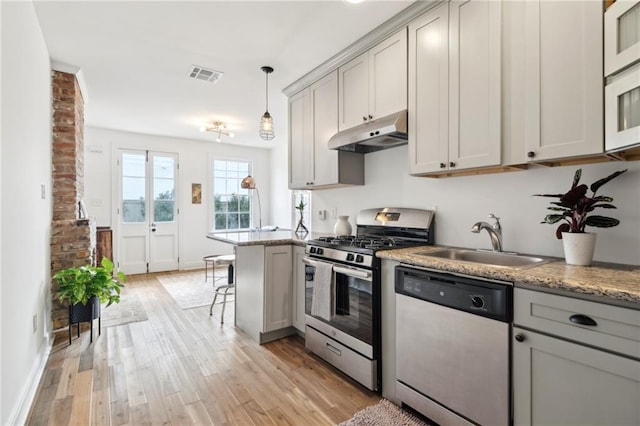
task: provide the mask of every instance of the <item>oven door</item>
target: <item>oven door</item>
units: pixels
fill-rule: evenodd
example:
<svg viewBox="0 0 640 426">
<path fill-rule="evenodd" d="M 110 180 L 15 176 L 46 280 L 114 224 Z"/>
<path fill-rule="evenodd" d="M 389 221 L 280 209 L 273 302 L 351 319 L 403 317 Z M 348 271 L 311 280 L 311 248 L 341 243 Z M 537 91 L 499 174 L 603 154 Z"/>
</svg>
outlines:
<svg viewBox="0 0 640 426">
<path fill-rule="evenodd" d="M 348 346 L 371 359 L 373 358 L 373 286 L 372 271 L 320 260 L 313 258 L 306 257 L 302 259 L 305 264 L 305 312 L 306 324 Z M 331 317 L 312 315 L 312 309 L 314 293 L 314 286 L 321 284 L 316 282 L 316 268 L 318 264 L 332 265 L 331 282 Z"/>
</svg>

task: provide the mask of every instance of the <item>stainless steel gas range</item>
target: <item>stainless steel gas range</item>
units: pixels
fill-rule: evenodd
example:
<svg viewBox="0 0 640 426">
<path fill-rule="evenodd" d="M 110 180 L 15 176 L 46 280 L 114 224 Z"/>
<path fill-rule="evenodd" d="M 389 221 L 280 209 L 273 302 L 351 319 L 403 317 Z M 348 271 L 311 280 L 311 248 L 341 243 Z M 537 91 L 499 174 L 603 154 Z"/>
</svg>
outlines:
<svg viewBox="0 0 640 426">
<path fill-rule="evenodd" d="M 313 352 L 371 390 L 381 392 L 381 299 L 380 260 L 375 255 L 375 251 L 433 244 L 434 236 L 434 211 L 400 208 L 378 208 L 363 210 L 356 217 L 356 236 L 325 237 L 307 242 L 305 259 L 305 279 L 306 347 Z"/>
</svg>

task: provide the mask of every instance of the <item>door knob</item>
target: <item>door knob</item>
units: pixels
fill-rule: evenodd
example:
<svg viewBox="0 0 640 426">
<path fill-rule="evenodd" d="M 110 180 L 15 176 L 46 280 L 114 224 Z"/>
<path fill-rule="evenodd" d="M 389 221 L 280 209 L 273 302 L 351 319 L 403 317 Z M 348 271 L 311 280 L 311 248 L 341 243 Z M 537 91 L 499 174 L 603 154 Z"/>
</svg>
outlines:
<svg viewBox="0 0 640 426">
<path fill-rule="evenodd" d="M 516 334 L 514 337 L 516 341 L 521 342 L 523 342 L 525 340 L 525 336 L 522 334 Z"/>
</svg>

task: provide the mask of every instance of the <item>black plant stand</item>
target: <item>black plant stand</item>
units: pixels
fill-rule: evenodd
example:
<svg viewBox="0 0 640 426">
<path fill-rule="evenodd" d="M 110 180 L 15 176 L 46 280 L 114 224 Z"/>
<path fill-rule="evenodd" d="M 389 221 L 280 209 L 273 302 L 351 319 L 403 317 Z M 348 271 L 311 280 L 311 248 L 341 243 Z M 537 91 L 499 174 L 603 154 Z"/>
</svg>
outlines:
<svg viewBox="0 0 640 426">
<path fill-rule="evenodd" d="M 90 322 L 90 343 L 93 339 L 93 320 L 97 318 L 98 320 L 98 332 L 101 336 L 101 308 L 100 301 L 95 295 L 89 299 L 86 305 L 78 304 L 69 306 L 69 324 L 68 328 L 69 336 L 69 346 L 72 342 L 72 325 L 77 323 L 77 337 L 80 338 L 80 323 L 85 322 Z"/>
</svg>

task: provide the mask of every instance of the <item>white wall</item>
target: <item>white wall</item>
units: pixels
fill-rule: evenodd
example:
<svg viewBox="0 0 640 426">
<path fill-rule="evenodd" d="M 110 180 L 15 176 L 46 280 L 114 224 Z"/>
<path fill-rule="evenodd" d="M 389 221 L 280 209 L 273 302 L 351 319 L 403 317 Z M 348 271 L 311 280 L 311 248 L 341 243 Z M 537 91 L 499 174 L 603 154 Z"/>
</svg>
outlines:
<svg viewBox="0 0 640 426">
<path fill-rule="evenodd" d="M 49 349 L 48 333 L 50 313 L 50 227 L 52 211 L 51 200 L 51 91 L 49 55 L 31 2 L 1 2 L 2 58 L 1 84 L 2 90 L 1 166 L 0 193 L 2 212 L 0 223 L 1 244 L 0 255 L 1 320 L 0 325 L 1 354 L 0 369 L 1 385 L 0 424 L 18 424 L 24 422 Z M 32 330 L 32 318 L 37 314 L 37 331 Z M 41 184 L 46 185 L 46 199 L 41 198 Z"/>
<path fill-rule="evenodd" d="M 202 256 L 213 254 L 232 253 L 232 246 L 206 238 L 206 234 L 211 228 L 212 218 L 212 165 L 214 159 L 237 159 L 252 161 L 253 176 L 256 180 L 260 194 L 263 225 L 272 223 L 271 216 L 270 152 L 266 149 L 243 147 L 231 144 L 211 142 L 205 142 L 87 127 L 85 131 L 85 202 L 89 215 L 95 217 L 97 226 L 111 226 L 114 231 L 114 251 L 117 251 L 117 222 L 114 215 L 117 199 L 117 177 L 111 170 L 116 170 L 115 161 L 119 149 L 147 150 L 178 153 L 180 167 L 178 175 L 178 204 L 180 211 L 179 249 L 180 269 L 199 268 L 203 267 Z M 191 204 L 191 183 L 202 183 L 202 204 Z M 254 224 L 258 223 L 258 211 L 257 206 L 254 210 Z"/>
<path fill-rule="evenodd" d="M 582 183 L 590 184 L 614 171 L 629 168 L 628 172 L 602 187 L 597 194 L 612 196 L 617 210 L 602 210 L 601 214 L 614 216 L 621 220 L 620 226 L 607 229 L 587 227 L 587 231 L 599 233 L 594 260 L 640 265 L 640 162 L 620 162 L 553 168 L 534 166 L 528 171 L 438 179 L 413 177 L 408 175 L 408 150 L 406 145 L 369 154 L 365 156 L 366 169 L 365 186 L 313 191 L 313 231 L 331 233 L 335 220 L 329 217 L 332 208 L 336 208 L 339 215 L 349 215 L 351 224 L 355 225 L 356 214 L 360 209 L 389 206 L 437 209 L 435 238 L 437 244 L 478 248 L 491 248 L 490 239 L 484 230 L 481 234 L 470 233 L 470 228 L 476 221 L 488 221 L 487 216 L 492 213 L 501 218 L 505 250 L 563 257 L 562 241 L 555 239 L 555 226 L 539 223 L 547 213 L 550 198 L 532 197 L 533 193 L 559 193 L 569 189 L 575 170 L 581 167 L 583 171 Z M 327 220 L 319 221 L 315 213 L 320 209 L 328 210 Z"/>
<path fill-rule="evenodd" d="M 291 192 L 288 188 L 288 146 L 287 142 L 288 136 L 283 132 L 282 142 L 275 146 L 271 151 L 271 160 L 270 160 L 272 196 L 271 205 L 271 213 L 272 223 L 282 228 L 290 229 L 295 225 L 292 221 L 292 212 L 293 210 Z"/>
</svg>

